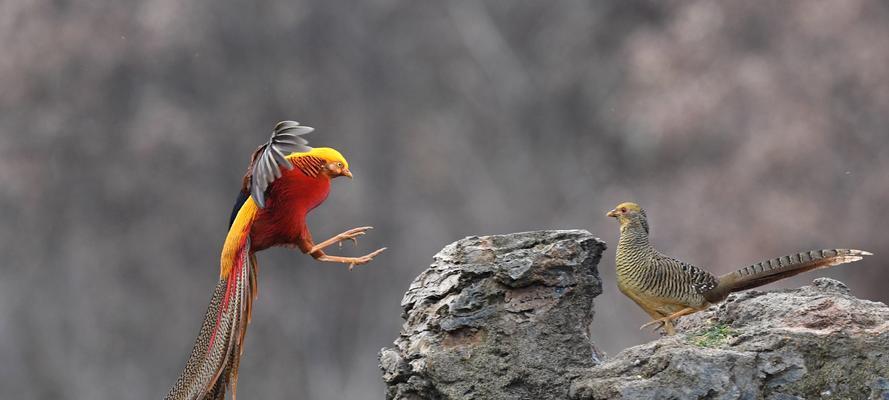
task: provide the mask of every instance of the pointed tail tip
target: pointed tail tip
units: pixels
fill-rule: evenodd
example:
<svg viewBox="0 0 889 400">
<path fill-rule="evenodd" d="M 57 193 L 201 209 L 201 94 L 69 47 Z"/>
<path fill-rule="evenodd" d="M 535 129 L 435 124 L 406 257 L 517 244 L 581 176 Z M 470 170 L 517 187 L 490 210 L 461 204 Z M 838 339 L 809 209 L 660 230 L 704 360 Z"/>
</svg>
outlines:
<svg viewBox="0 0 889 400">
<path fill-rule="evenodd" d="M 873 254 L 873 253 L 866 251 L 853 249 L 852 251 L 854 255 L 868 256 L 872 256 Z"/>
</svg>

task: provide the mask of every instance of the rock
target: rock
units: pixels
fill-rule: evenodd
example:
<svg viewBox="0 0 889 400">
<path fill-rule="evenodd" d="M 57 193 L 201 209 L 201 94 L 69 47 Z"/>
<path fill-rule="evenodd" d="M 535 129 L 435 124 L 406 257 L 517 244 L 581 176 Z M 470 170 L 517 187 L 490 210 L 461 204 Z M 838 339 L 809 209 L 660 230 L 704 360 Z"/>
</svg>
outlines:
<svg viewBox="0 0 889 400">
<path fill-rule="evenodd" d="M 602 365 L 590 369 L 572 383 L 570 394 L 573 399 L 816 399 L 824 398 L 889 399 L 889 308 L 884 304 L 854 298 L 843 283 L 820 277 L 810 286 L 798 289 L 767 292 L 753 290 L 732 295 L 724 302 L 707 310 L 681 319 L 677 327 L 678 335 L 627 349 Z"/>
<path fill-rule="evenodd" d="M 598 363 L 599 356 L 592 344 L 588 329 L 593 317 L 593 298 L 602 292 L 597 264 L 606 244 L 582 229 L 565 231 L 543 231 L 480 237 L 469 237 L 449 245 L 435 256 L 432 266 L 417 277 L 402 300 L 404 325 L 394 347 L 380 350 L 380 363 L 389 399 L 566 399 L 572 378 Z"/>
<path fill-rule="evenodd" d="M 815 279 L 811 287 L 766 292 L 754 290 L 730 295 L 725 302 L 679 320 L 677 334 L 627 349 L 603 363 L 587 331 L 593 317 L 593 298 L 602 292 L 596 265 L 606 245 L 585 231 L 541 231 L 498 236 L 470 237 L 447 246 L 435 257 L 433 265 L 414 281 L 402 300 L 405 323 L 394 347 L 381 350 L 380 361 L 388 399 L 410 400 L 429 399 L 755 399 L 778 400 L 823 399 L 889 399 L 889 306 L 857 298 L 840 282 L 825 278 Z"/>
</svg>

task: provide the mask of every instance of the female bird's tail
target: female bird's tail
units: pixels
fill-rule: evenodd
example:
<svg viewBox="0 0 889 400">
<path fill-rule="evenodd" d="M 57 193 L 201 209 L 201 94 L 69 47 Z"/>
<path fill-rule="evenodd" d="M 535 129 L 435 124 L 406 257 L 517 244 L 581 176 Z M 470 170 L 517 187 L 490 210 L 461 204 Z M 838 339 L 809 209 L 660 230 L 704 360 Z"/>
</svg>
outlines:
<svg viewBox="0 0 889 400">
<path fill-rule="evenodd" d="M 224 400 L 227 388 L 231 387 L 232 399 L 235 399 L 239 363 L 243 348 L 243 341 L 252 312 L 252 304 L 256 294 L 256 282 L 255 259 L 249 250 L 249 238 L 245 238 L 244 244 L 239 250 L 231 271 L 225 276 L 220 277 L 212 296 L 201 328 L 186 366 L 165 398 L 167 400 Z"/>
<path fill-rule="evenodd" d="M 770 283 L 808 271 L 858 261 L 864 257 L 872 254 L 866 251 L 851 249 L 824 249 L 798 253 L 793 255 L 775 258 L 757 263 L 719 277 L 719 285 L 705 294 L 707 300 L 713 303 L 723 300 L 731 293 L 764 285 Z"/>
</svg>

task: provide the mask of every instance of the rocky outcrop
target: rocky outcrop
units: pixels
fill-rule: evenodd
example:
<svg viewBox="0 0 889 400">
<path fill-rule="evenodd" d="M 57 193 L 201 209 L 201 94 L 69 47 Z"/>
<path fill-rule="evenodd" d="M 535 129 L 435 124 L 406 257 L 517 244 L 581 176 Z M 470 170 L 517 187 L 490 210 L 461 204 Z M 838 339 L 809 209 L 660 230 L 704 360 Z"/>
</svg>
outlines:
<svg viewBox="0 0 889 400">
<path fill-rule="evenodd" d="M 593 317 L 593 298 L 602 292 L 596 264 L 606 245 L 585 231 L 544 231 L 462 239 L 446 247 L 435 257 L 433 265 L 414 281 L 402 301 L 405 323 L 394 347 L 381 350 L 380 361 L 388 399 L 778 399 L 889 399 L 889 306 L 856 298 L 841 282 L 825 278 L 816 279 L 813 285 L 791 290 L 749 291 L 732 295 L 721 304 L 679 320 L 677 335 L 627 349 L 608 360 L 602 360 L 593 346 L 588 327 Z"/>
<path fill-rule="evenodd" d="M 436 255 L 432 266 L 414 280 L 402 301 L 405 323 L 394 347 L 381 350 L 380 361 L 389 399 L 563 399 L 567 397 L 571 381 L 581 371 L 598 363 L 598 357 L 591 343 L 588 329 L 593 317 L 593 298 L 602 292 L 596 265 L 606 245 L 585 231 L 569 231 L 545 231 L 481 237 L 469 237 L 449 245 Z"/>
<path fill-rule="evenodd" d="M 572 383 L 571 397 L 575 399 L 811 399 L 889 399 L 889 309 L 885 304 L 854 298 L 843 283 L 827 278 L 817 278 L 813 285 L 797 289 L 764 292 L 754 290 L 732 295 L 724 302 L 705 311 L 683 318 L 676 327 L 679 334 L 627 349 L 605 363 L 586 372 Z"/>
</svg>

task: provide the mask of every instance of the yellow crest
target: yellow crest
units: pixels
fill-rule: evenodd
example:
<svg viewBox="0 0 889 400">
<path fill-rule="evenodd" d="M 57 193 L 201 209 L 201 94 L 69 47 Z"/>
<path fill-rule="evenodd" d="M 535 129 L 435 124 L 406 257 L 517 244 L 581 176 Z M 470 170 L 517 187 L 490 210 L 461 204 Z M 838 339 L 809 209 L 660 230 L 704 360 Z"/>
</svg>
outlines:
<svg viewBox="0 0 889 400">
<path fill-rule="evenodd" d="M 618 205 L 613 209 L 618 210 L 625 209 L 628 211 L 634 211 L 638 212 L 642 210 L 640 206 L 638 204 L 631 202 L 625 202 Z"/>
<path fill-rule="evenodd" d="M 313 156 L 331 162 L 341 162 L 344 166 L 344 168 L 348 169 L 349 165 L 347 161 L 341 153 L 333 148 L 323 147 L 316 147 L 307 152 L 296 152 L 286 156 L 290 160 L 300 157 L 307 156 Z"/>
</svg>

